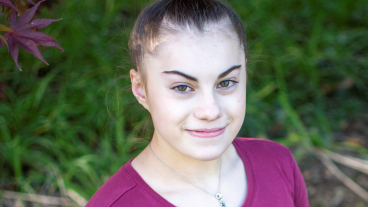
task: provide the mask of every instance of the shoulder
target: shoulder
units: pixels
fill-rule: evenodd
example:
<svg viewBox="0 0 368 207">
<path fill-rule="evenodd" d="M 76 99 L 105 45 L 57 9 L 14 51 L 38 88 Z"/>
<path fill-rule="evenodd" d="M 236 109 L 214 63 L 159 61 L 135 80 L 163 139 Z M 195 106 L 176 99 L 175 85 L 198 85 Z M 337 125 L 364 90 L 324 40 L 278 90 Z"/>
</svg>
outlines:
<svg viewBox="0 0 368 207">
<path fill-rule="evenodd" d="M 144 181 L 131 165 L 131 160 L 124 165 L 104 184 L 101 187 L 92 197 L 87 204 L 86 207 L 136 207 L 147 206 L 158 207 L 167 206 L 167 201 L 162 199 L 158 196 L 153 191 Z"/>
<path fill-rule="evenodd" d="M 283 145 L 274 141 L 256 138 L 241 138 L 237 137 L 233 142 L 237 149 L 239 153 L 243 152 L 247 152 L 248 156 L 254 157 L 252 156 L 263 157 L 271 157 L 275 159 L 288 159 L 293 158 L 291 153 L 289 149 Z"/>
<path fill-rule="evenodd" d="M 277 195 L 278 201 L 282 201 L 278 198 L 291 198 L 295 206 L 305 207 L 309 206 L 308 201 L 308 196 L 305 183 L 301 172 L 290 150 L 286 147 L 276 142 L 262 139 L 244 138 L 236 138 L 233 143 L 244 162 L 248 162 L 250 176 L 254 175 L 254 180 L 257 184 L 257 189 L 258 197 L 263 198 L 272 195 Z M 291 206 L 289 205 L 279 205 L 282 206 Z M 266 207 L 271 205 L 262 205 Z"/>
<path fill-rule="evenodd" d="M 290 150 L 286 147 L 276 142 L 270 140 L 247 138 L 236 138 L 233 142 L 237 149 L 240 156 L 248 158 L 252 169 L 251 170 L 256 177 L 258 191 L 258 195 L 263 194 L 262 198 L 272 195 L 283 195 L 276 198 L 280 201 L 280 197 L 286 198 L 288 193 L 293 200 L 294 206 L 303 207 L 309 207 L 308 195 L 305 182 L 301 172 Z M 291 206 L 282 204 L 281 206 Z M 269 188 L 269 186 L 273 186 L 273 188 Z M 283 194 L 282 192 L 288 192 Z"/>
<path fill-rule="evenodd" d="M 87 207 L 109 207 L 113 205 L 116 201 L 126 193 L 131 190 L 136 186 L 136 184 L 128 175 L 125 171 L 124 169 L 125 165 L 123 165 L 107 182 L 103 184 L 99 190 L 97 191 L 89 201 L 86 206 Z"/>
<path fill-rule="evenodd" d="M 253 170 L 258 171 L 282 171 L 283 174 L 287 174 L 292 177 L 293 171 L 296 166 L 294 158 L 290 150 L 286 147 L 276 142 L 269 140 L 249 138 L 236 138 L 233 142 L 240 156 L 249 160 Z"/>
</svg>

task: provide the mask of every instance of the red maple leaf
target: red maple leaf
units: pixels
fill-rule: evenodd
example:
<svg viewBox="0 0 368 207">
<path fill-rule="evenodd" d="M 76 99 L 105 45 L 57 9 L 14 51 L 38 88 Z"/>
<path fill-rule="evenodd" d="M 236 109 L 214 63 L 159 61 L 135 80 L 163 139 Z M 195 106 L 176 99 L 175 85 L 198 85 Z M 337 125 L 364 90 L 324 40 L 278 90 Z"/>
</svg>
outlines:
<svg viewBox="0 0 368 207">
<path fill-rule="evenodd" d="M 8 0 L 0 0 L 0 5 L 6 6 L 11 8 L 15 10 L 19 13 L 19 10 L 12 4 L 13 3 Z M 33 1 L 32 3 L 34 4 Z"/>
<path fill-rule="evenodd" d="M 37 44 L 43 46 L 53 46 L 63 50 L 56 42 L 53 38 L 41 32 L 34 31 L 45 27 L 54 22 L 62 20 L 60 19 L 32 19 L 38 7 L 42 1 L 40 1 L 21 15 L 20 15 L 16 24 L 16 15 L 14 10 L 12 11 L 9 22 L 10 22 L 10 28 L 13 32 L 7 32 L 4 37 L 8 43 L 9 50 L 18 68 L 21 70 L 18 64 L 18 60 L 19 50 L 18 45 L 26 51 L 30 53 L 35 56 L 48 65 L 48 63 L 43 59 L 41 54 L 38 49 Z M 5 42 L 0 40 L 0 48 L 5 45 Z"/>
</svg>

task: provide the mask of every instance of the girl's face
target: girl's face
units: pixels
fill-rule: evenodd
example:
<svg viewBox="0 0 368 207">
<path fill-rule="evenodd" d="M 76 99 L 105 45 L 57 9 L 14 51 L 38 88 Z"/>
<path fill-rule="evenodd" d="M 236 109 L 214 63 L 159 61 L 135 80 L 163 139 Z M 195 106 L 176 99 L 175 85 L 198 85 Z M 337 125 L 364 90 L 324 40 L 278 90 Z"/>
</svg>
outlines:
<svg viewBox="0 0 368 207">
<path fill-rule="evenodd" d="M 137 72 L 131 71 L 133 90 L 139 101 L 151 114 L 155 130 L 153 140 L 157 141 L 160 149 L 167 152 L 174 151 L 191 158 L 198 160 L 212 160 L 218 158 L 229 146 L 241 128 L 245 114 L 246 104 L 246 61 L 244 52 L 234 34 L 215 27 L 211 31 L 200 34 L 189 31 L 184 31 L 180 34 L 170 35 L 165 35 L 157 49 L 156 55 L 147 55 L 144 59 L 144 68 L 146 76 L 146 82 L 144 87 L 140 84 L 134 84 L 138 76 Z"/>
</svg>

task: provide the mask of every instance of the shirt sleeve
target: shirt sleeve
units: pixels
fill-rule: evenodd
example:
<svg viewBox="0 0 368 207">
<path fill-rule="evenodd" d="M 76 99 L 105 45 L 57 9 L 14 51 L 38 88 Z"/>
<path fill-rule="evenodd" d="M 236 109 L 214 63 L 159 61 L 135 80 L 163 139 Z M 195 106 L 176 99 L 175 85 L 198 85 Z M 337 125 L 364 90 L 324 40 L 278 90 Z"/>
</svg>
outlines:
<svg viewBox="0 0 368 207">
<path fill-rule="evenodd" d="M 294 203 L 295 207 L 309 207 L 308 195 L 306 185 L 304 179 L 300 170 L 294 158 L 293 157 L 293 162 L 294 186 Z"/>
</svg>

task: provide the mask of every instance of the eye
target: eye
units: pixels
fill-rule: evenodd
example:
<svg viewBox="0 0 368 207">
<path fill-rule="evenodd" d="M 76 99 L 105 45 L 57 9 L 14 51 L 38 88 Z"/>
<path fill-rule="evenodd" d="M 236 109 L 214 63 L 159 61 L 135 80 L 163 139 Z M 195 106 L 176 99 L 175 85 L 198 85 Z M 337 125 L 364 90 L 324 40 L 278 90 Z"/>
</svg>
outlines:
<svg viewBox="0 0 368 207">
<path fill-rule="evenodd" d="M 222 81 L 219 85 L 222 87 L 228 87 L 230 83 L 230 81 L 226 80 L 227 81 Z"/>
<path fill-rule="evenodd" d="M 226 89 L 231 88 L 237 84 L 238 82 L 234 80 L 224 80 L 222 81 L 218 84 L 218 88 L 222 88 Z"/>
<path fill-rule="evenodd" d="M 182 91 L 182 92 L 187 90 L 188 86 L 182 85 L 175 87 L 178 89 L 176 90 Z"/>
<path fill-rule="evenodd" d="M 177 92 L 180 93 L 184 94 L 189 92 L 193 90 L 188 86 L 186 85 L 178 85 L 172 88 L 172 89 Z"/>
</svg>

